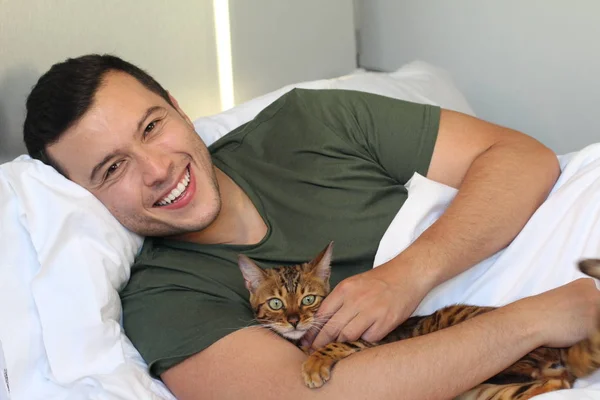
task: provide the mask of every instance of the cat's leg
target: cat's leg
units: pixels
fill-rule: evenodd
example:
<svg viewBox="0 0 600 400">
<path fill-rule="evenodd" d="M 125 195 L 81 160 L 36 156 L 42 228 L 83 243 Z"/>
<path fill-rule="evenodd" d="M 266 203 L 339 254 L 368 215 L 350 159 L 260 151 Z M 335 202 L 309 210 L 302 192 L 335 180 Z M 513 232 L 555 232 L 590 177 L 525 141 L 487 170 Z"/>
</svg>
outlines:
<svg viewBox="0 0 600 400">
<path fill-rule="evenodd" d="M 508 384 L 503 385 L 485 384 L 480 385 L 455 398 L 455 400 L 527 400 L 533 397 L 541 394 L 563 389 L 567 389 L 571 388 L 571 384 L 567 381 L 562 379 L 549 379 L 526 383 Z"/>
<path fill-rule="evenodd" d="M 600 368 L 600 327 L 589 338 L 579 342 L 567 349 L 563 349 L 564 360 L 565 364 L 570 372 L 577 378 L 585 377 Z"/>
<path fill-rule="evenodd" d="M 358 341 L 339 343 L 334 342 L 310 354 L 302 366 L 302 375 L 306 385 L 310 388 L 317 388 L 322 386 L 330 379 L 332 367 L 339 361 L 349 356 L 366 348 L 373 347 L 374 344 L 361 340 Z"/>
<path fill-rule="evenodd" d="M 554 348 L 540 347 L 529 353 L 500 373 L 489 379 L 486 383 L 496 384 L 517 383 L 525 383 L 536 380 L 553 379 L 565 379 L 572 383 L 575 379 L 565 366 L 563 361 L 562 350 Z"/>
</svg>

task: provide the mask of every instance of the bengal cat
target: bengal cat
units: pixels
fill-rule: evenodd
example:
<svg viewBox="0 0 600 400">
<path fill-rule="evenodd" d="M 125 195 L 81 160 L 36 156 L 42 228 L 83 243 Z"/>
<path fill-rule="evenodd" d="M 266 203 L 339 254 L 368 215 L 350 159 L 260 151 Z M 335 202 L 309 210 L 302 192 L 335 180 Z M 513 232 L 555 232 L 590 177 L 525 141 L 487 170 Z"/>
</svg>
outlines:
<svg viewBox="0 0 600 400">
<path fill-rule="evenodd" d="M 333 243 L 330 243 L 318 256 L 309 262 L 297 265 L 263 269 L 243 254 L 239 256 L 238 263 L 250 295 L 250 302 L 258 322 L 300 347 L 298 342 L 310 328 L 316 325 L 315 316 L 320 304 L 330 291 L 329 279 Z M 456 398 L 462 400 L 524 400 L 540 394 L 562 389 L 571 388 L 575 380 L 591 373 L 600 367 L 600 327 L 590 337 L 568 348 L 563 349 L 543 347 L 534 350 L 511 366 L 482 384 Z M 332 343 L 310 354 L 302 367 L 302 374 L 305 384 L 311 388 L 321 387 L 330 379 L 332 369 L 337 362 L 361 350 L 382 344 L 430 333 L 459 323 L 489 311 L 494 308 L 466 305 L 453 305 L 441 309 L 429 315 L 411 317 L 378 343 L 371 343 L 363 340 L 341 343 Z M 580 271 L 595 278 L 600 278 L 600 259 L 588 259 L 579 263 Z"/>
</svg>

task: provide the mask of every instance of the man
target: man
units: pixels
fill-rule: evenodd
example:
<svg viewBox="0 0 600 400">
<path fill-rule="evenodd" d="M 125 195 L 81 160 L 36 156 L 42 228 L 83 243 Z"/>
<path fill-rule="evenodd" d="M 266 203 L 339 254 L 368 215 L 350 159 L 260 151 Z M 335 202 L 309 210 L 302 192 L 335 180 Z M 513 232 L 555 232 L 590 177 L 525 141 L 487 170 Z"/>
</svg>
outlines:
<svg viewBox="0 0 600 400">
<path fill-rule="evenodd" d="M 505 368 L 527 352 L 541 345 L 565 346 L 582 338 L 594 323 L 598 293 L 588 278 L 520 301 L 435 334 L 374 348 L 344 360 L 336 368 L 334 378 L 323 388 L 312 391 L 304 387 L 299 373 L 304 354 L 286 341 L 262 329 L 240 329 L 252 323 L 247 291 L 236 263 L 238 253 L 246 254 L 265 267 L 308 261 L 332 239 L 336 244 L 331 272 L 334 289 L 319 311 L 326 322 L 319 334 L 304 339 L 315 348 L 334 340 L 378 340 L 407 318 L 431 289 L 509 244 L 548 193 L 560 172 L 555 155 L 535 140 L 523 134 L 455 112 L 359 92 L 295 90 L 281 97 L 257 116 L 207 149 L 174 99 L 159 84 L 137 67 L 111 56 L 89 55 L 54 65 L 37 83 L 28 99 L 24 136 L 28 151 L 96 195 L 125 227 L 148 237 L 122 294 L 125 330 L 148 363 L 152 373 L 161 378 L 179 399 L 366 398 L 444 399 L 459 394 Z M 444 215 L 399 256 L 376 269 L 371 268 L 379 240 L 406 197 L 405 183 L 415 172 L 459 189 L 458 195 Z"/>
</svg>

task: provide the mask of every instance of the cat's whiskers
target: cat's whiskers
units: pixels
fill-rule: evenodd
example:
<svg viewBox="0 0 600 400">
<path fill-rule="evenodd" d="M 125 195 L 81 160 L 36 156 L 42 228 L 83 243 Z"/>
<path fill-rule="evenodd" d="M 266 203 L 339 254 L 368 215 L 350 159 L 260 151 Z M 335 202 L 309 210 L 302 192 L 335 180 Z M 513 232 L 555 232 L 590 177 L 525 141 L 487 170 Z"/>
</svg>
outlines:
<svg viewBox="0 0 600 400">
<path fill-rule="evenodd" d="M 260 319 L 255 317 L 256 318 L 248 319 L 250 320 L 242 319 L 240 317 L 239 321 L 245 324 L 245 326 L 249 326 L 251 324 L 256 323 L 260 324 L 261 322 L 261 320 Z"/>
<path fill-rule="evenodd" d="M 333 327 L 334 326 L 338 325 L 338 327 L 341 323 L 337 319 L 333 318 L 321 318 L 317 319 L 313 319 L 310 323 L 311 327 L 315 326 L 323 326 L 326 324 L 331 323 Z"/>
</svg>

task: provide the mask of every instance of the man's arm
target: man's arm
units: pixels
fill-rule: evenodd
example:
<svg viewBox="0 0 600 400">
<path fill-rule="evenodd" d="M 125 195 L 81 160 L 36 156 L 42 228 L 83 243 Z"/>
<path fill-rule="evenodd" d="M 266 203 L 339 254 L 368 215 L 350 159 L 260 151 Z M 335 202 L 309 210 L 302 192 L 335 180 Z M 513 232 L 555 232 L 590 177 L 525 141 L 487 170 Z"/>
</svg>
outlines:
<svg viewBox="0 0 600 400">
<path fill-rule="evenodd" d="M 318 333 L 314 332 L 306 340 L 305 344 L 312 343 L 313 348 L 319 348 L 334 340 L 355 340 L 360 337 L 369 341 L 377 341 L 410 316 L 427 293 L 440 284 L 464 271 L 508 245 L 547 196 L 559 174 L 559 165 L 555 154 L 536 140 L 522 133 L 453 111 L 442 110 L 438 135 L 427 175 L 428 178 L 459 189 L 458 194 L 442 216 L 407 248 L 392 260 L 374 269 L 342 281 L 324 301 L 319 311 L 320 318 L 332 317 Z"/>
<path fill-rule="evenodd" d="M 263 329 L 245 329 L 229 335 L 205 350 L 165 372 L 162 379 L 179 400 L 212 399 L 253 399 L 262 400 L 286 398 L 291 400 L 300 399 L 397 399 L 400 393 L 403 399 L 448 399 L 460 394 L 504 369 L 529 351 L 541 345 L 566 346 L 585 337 L 587 331 L 594 326 L 599 295 L 592 280 L 582 279 L 544 294 L 522 300 L 447 329 L 420 337 L 376 347 L 353 355 L 336 366 L 329 382 L 320 389 L 305 388 L 301 375 L 301 365 L 306 356 L 286 341 Z"/>
<path fill-rule="evenodd" d="M 399 259 L 419 257 L 428 271 L 433 275 L 434 285 L 440 284 L 505 247 L 510 243 L 545 199 L 559 176 L 560 170 L 556 155 L 536 140 L 522 133 L 455 112 L 443 109 L 440 124 L 440 129 L 427 177 L 431 179 L 459 189 L 458 194 L 445 212 Z M 436 250 L 427 252 L 431 257 L 423 257 L 424 248 Z"/>
</svg>

